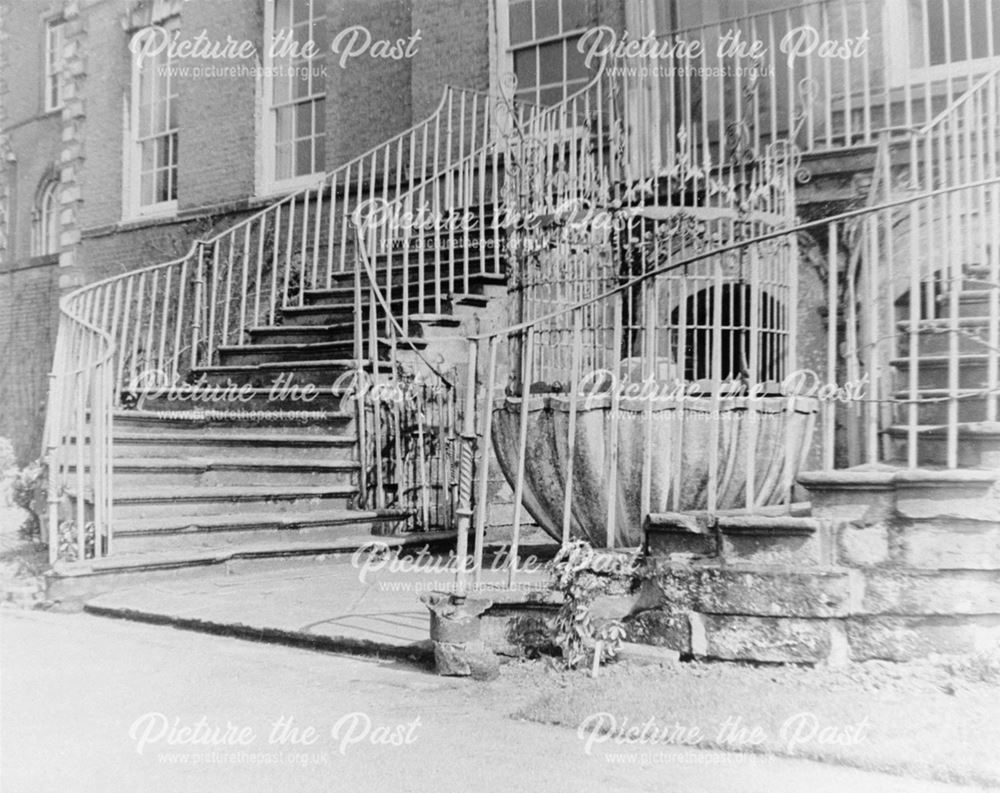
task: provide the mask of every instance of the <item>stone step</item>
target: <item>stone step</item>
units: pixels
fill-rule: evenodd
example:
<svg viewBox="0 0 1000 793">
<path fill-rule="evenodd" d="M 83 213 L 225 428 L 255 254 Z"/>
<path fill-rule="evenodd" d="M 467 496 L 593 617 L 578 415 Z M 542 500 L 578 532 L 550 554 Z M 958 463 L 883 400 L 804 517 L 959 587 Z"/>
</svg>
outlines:
<svg viewBox="0 0 1000 793">
<path fill-rule="evenodd" d="M 353 322 L 354 316 L 353 301 L 337 305 L 325 305 L 321 304 L 296 307 L 287 307 L 282 309 L 282 319 L 289 324 L 301 325 L 318 325 L 335 324 L 347 321 Z M 404 304 L 403 300 L 391 300 L 387 301 L 397 316 L 403 313 L 404 307 L 408 308 L 410 313 L 418 313 L 423 309 L 425 301 L 420 301 L 416 296 Z M 366 301 L 361 310 L 362 320 L 366 322 L 371 317 L 372 307 Z M 450 308 L 450 300 L 441 299 L 443 307 Z M 435 293 L 431 292 L 428 299 L 433 300 Z M 378 306 L 378 313 L 382 312 L 382 306 Z"/>
<path fill-rule="evenodd" d="M 991 296 L 997 291 L 992 289 L 962 289 L 957 296 L 958 303 L 956 317 L 983 318 L 988 317 Z M 939 296 L 936 301 L 936 305 L 939 317 L 952 317 L 952 293 L 946 293 Z"/>
<path fill-rule="evenodd" d="M 113 416 L 114 430 L 138 433 L 175 433 L 195 439 L 207 438 L 218 439 L 224 438 L 236 440 L 244 438 L 249 433 L 290 434 L 295 437 L 312 436 L 325 439 L 331 436 L 353 436 L 355 415 L 337 410 L 320 411 L 300 408 L 296 410 L 257 412 L 228 410 L 224 406 L 219 409 L 208 408 L 183 411 L 131 410 L 116 410 Z"/>
<path fill-rule="evenodd" d="M 355 510 L 328 510 L 299 514 L 277 514 L 269 512 L 211 516 L 201 515 L 181 515 L 176 517 L 117 521 L 113 525 L 113 541 L 116 553 L 146 553 L 154 551 L 174 551 L 237 548 L 264 543 L 292 546 L 325 542 L 376 533 L 387 534 L 406 516 L 395 513 L 380 513 Z"/>
<path fill-rule="evenodd" d="M 115 517 L 121 520 L 195 514 L 206 515 L 260 513 L 267 511 L 277 513 L 298 513 L 332 509 L 346 509 L 356 493 L 354 485 L 288 486 L 245 486 L 194 487 L 145 487 L 130 489 L 116 488 L 113 495 Z M 69 498 L 75 499 L 75 492 L 69 491 Z"/>
<path fill-rule="evenodd" d="M 399 266 L 389 269 L 384 267 L 376 272 L 376 282 L 386 299 L 402 300 L 404 286 L 408 286 L 411 296 L 418 288 L 418 284 L 423 281 L 425 292 L 437 292 L 439 284 L 448 291 L 470 294 L 481 294 L 486 286 L 506 283 L 505 271 L 495 272 L 491 260 L 476 267 L 477 260 L 455 259 L 454 278 L 450 280 L 451 274 L 450 260 L 440 263 L 431 262 L 403 267 Z M 329 288 L 308 290 L 303 295 L 304 305 L 353 306 L 355 301 L 355 289 L 353 283 L 333 286 Z M 368 302 L 367 290 L 368 284 L 367 278 L 363 284 L 362 302 Z"/>
<path fill-rule="evenodd" d="M 331 460 L 301 459 L 296 461 L 255 457 L 233 458 L 183 457 L 116 457 L 113 464 L 114 487 L 131 490 L 146 486 L 155 487 L 175 486 L 183 488 L 207 488 L 237 486 L 252 483 L 262 483 L 283 487 L 340 485 L 349 486 L 355 482 L 358 463 L 349 459 Z M 69 465 L 70 476 L 75 476 L 77 465 Z M 89 465 L 83 469 L 89 474 Z"/>
<path fill-rule="evenodd" d="M 989 320 L 981 317 L 966 317 L 960 319 L 956 328 L 952 330 L 952 322 L 947 319 L 929 319 L 917 321 L 918 334 L 917 349 L 919 355 L 951 355 L 951 336 L 957 336 L 958 353 L 982 354 L 988 352 L 989 340 Z M 909 354 L 910 340 L 909 335 L 911 324 L 906 321 L 896 323 L 900 334 L 900 351 L 904 355 Z"/>
<path fill-rule="evenodd" d="M 328 341 L 337 341 L 354 338 L 355 332 L 355 324 L 352 320 L 333 324 L 319 325 L 298 325 L 290 324 L 258 327 L 248 330 L 251 344 L 314 343 Z"/>
<path fill-rule="evenodd" d="M 195 371 L 197 375 L 205 375 L 207 382 L 213 385 L 222 385 L 233 382 L 242 386 L 248 384 L 256 388 L 276 389 L 276 394 L 293 387 L 310 384 L 329 393 L 332 386 L 348 383 L 358 367 L 355 359 L 331 359 L 325 360 L 294 362 L 276 362 L 251 365 L 234 365 L 206 367 Z M 335 392 L 339 394 L 343 391 L 339 389 Z"/>
<path fill-rule="evenodd" d="M 369 531 L 354 536 L 326 535 L 314 541 L 288 542 L 283 534 L 274 540 L 241 543 L 219 548 L 187 548 L 115 554 L 107 557 L 68 562 L 60 560 L 47 575 L 47 593 L 49 598 L 68 604 L 122 587 L 131 587 L 179 579 L 192 580 L 202 576 L 216 578 L 222 572 L 233 575 L 245 572 L 258 572 L 287 569 L 289 562 L 296 561 L 310 564 L 341 563 L 346 556 L 371 543 L 373 538 Z M 455 546 L 455 531 L 431 531 L 379 536 L 378 541 L 390 548 L 421 547 L 427 545 L 444 552 Z"/>
<path fill-rule="evenodd" d="M 921 425 L 938 425 L 948 423 L 950 411 L 949 402 L 949 391 L 945 389 L 920 389 L 917 393 L 918 402 L 916 408 L 917 423 Z M 959 422 L 977 422 L 985 420 L 987 416 L 987 397 L 982 393 L 982 389 L 959 389 L 957 393 L 958 417 Z M 908 423 L 910 419 L 910 405 L 906 402 L 910 397 L 909 391 L 900 391 L 894 392 L 893 397 L 900 402 L 893 407 L 893 413 L 899 422 Z"/>
<path fill-rule="evenodd" d="M 964 424 L 958 426 L 957 463 L 960 468 L 1000 467 L 1000 422 L 983 422 Z M 947 428 L 939 426 L 918 428 L 917 456 L 918 466 L 947 466 Z M 908 440 L 908 428 L 904 425 L 897 425 L 888 428 L 885 433 L 890 443 L 890 458 L 901 462 L 907 460 Z"/>
<path fill-rule="evenodd" d="M 284 413 L 299 414 L 295 417 L 301 420 L 325 420 L 328 414 L 343 414 L 343 396 L 332 387 L 307 389 L 304 382 L 299 387 L 284 391 L 276 391 L 272 388 L 255 387 L 248 384 L 235 384 L 231 390 L 231 397 L 226 399 L 214 399 L 204 396 L 205 392 L 196 393 L 194 398 L 183 399 L 166 394 L 142 395 L 139 400 L 139 407 L 148 412 L 169 412 L 232 416 L 234 420 L 245 416 L 250 423 L 261 417 Z"/>
<path fill-rule="evenodd" d="M 981 389 L 989 386 L 989 371 L 997 372 L 997 359 L 990 360 L 988 355 L 981 353 L 965 353 L 953 358 L 945 355 L 921 355 L 916 362 L 918 377 L 917 384 L 919 389 L 947 389 L 953 360 L 958 376 L 958 387 L 964 389 Z M 904 385 L 909 383 L 909 374 L 912 362 L 908 356 L 890 360 L 890 364 L 900 372 L 897 384 Z"/>
<path fill-rule="evenodd" d="M 653 556 L 680 559 L 718 559 L 725 563 L 746 563 L 772 565 L 812 566 L 829 562 L 822 541 L 820 523 L 809 516 L 809 504 L 759 507 L 753 511 L 737 510 L 716 514 L 698 512 L 686 513 L 652 513 L 646 518 L 645 531 L 647 551 Z"/>
<path fill-rule="evenodd" d="M 218 363 L 222 366 L 238 366 L 255 365 L 263 363 L 283 363 L 290 364 L 301 361 L 338 360 L 349 359 L 353 356 L 355 349 L 353 339 L 314 343 L 259 344 L 240 346 L 223 346 L 218 349 L 219 358 Z"/>
<path fill-rule="evenodd" d="M 127 458 L 176 457 L 210 457 L 217 460 L 244 459 L 298 460 L 307 459 L 336 460 L 349 458 L 357 439 L 352 433 L 338 436 L 297 433 L 267 433 L 263 432 L 221 433 L 210 430 L 197 432 L 172 430 L 137 432 L 115 430 L 114 449 L 117 459 Z"/>
</svg>

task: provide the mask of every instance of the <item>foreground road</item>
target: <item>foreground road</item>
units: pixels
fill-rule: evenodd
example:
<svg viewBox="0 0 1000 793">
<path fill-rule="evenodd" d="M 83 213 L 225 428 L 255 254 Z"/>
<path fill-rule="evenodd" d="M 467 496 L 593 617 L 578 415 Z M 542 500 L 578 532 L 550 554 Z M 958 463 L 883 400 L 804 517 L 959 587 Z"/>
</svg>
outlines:
<svg viewBox="0 0 1000 793">
<path fill-rule="evenodd" d="M 87 616 L 4 611 L 0 617 L 0 789 L 5 793 L 201 793 L 385 791 L 594 793 L 612 791 L 701 792 L 858 791 L 955 791 L 961 789 L 800 762 L 742 762 L 738 755 L 665 749 L 617 762 L 598 752 L 588 757 L 574 731 L 513 721 L 505 715 L 517 703 L 497 701 L 496 693 L 473 682 L 441 679 L 408 666 L 216 637 Z"/>
</svg>

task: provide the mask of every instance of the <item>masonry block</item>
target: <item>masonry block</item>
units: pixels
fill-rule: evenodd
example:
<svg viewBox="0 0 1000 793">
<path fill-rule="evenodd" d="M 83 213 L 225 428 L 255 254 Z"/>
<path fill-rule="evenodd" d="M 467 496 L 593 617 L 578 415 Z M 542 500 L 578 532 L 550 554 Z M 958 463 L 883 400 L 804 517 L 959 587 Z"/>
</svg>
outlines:
<svg viewBox="0 0 1000 793">
<path fill-rule="evenodd" d="M 921 521 L 921 522 L 906 526 L 901 530 L 900 551 L 900 561 L 908 567 L 927 569 L 963 569 L 1000 570 L 1000 522 L 992 523 L 976 521 L 950 520 Z"/>
<path fill-rule="evenodd" d="M 691 628 L 688 615 L 675 613 L 660 609 L 654 609 L 639 613 L 625 622 L 626 634 L 629 641 L 671 649 L 685 655 L 691 654 Z"/>
<path fill-rule="evenodd" d="M 835 617 L 847 615 L 851 601 L 851 577 L 843 571 L 820 571 L 798 572 L 790 569 L 751 567 L 742 568 L 710 568 L 701 570 L 696 578 L 693 599 L 696 611 L 717 614 L 731 614 L 796 617 Z"/>
<path fill-rule="evenodd" d="M 693 634 L 698 638 L 692 643 L 695 655 L 726 660 L 748 660 L 781 663 L 824 663 L 830 655 L 832 646 L 830 620 L 820 620 L 793 618 L 736 616 L 698 614 L 693 616 L 693 623 L 699 623 L 698 627 L 692 626 Z"/>
<path fill-rule="evenodd" d="M 865 614 L 906 615 L 963 615 L 1000 614 L 1000 577 L 990 571 L 909 571 L 885 569 L 866 572 L 860 612 Z"/>
<path fill-rule="evenodd" d="M 948 654 L 976 653 L 996 648 L 1000 640 L 1000 616 L 992 615 L 980 617 L 857 617 L 848 621 L 847 630 L 851 659 L 857 661 L 877 659 L 897 661 L 906 661 L 924 657 L 933 653 Z"/>
<path fill-rule="evenodd" d="M 854 469 L 803 473 L 798 478 L 798 482 L 809 491 L 813 517 L 822 520 L 842 521 L 864 524 L 887 520 L 894 514 L 895 496 L 893 481 L 894 469 L 872 468 L 856 468 Z"/>
<path fill-rule="evenodd" d="M 728 562 L 774 565 L 808 566 L 820 564 L 823 560 L 821 531 L 818 522 L 808 518 L 773 517 L 767 518 L 731 517 L 720 518 L 717 525 L 720 538 L 722 558 Z"/>
<path fill-rule="evenodd" d="M 851 523 L 841 525 L 836 530 L 837 554 L 836 563 L 854 567 L 866 567 L 884 564 L 890 561 L 891 528 L 886 522 L 880 522 L 873 525 L 858 525 Z"/>
</svg>

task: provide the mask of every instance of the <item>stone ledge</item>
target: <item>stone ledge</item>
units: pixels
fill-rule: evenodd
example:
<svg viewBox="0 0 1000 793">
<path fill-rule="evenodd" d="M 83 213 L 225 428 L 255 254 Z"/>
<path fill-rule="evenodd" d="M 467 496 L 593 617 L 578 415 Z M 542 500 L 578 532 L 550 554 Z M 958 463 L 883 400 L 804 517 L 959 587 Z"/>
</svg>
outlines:
<svg viewBox="0 0 1000 793">
<path fill-rule="evenodd" d="M 831 625 L 836 620 L 815 620 L 811 619 L 692 614 L 692 651 L 695 656 L 728 660 L 746 660 L 777 663 L 821 663 L 830 660 L 835 641 L 831 634 Z"/>
<path fill-rule="evenodd" d="M 734 565 L 674 565 L 659 564 L 651 577 L 663 594 L 665 602 L 677 609 L 716 614 L 733 614 L 753 616 L 820 617 L 835 617 L 848 615 L 853 601 L 852 591 L 857 588 L 850 571 L 830 568 L 818 568 L 807 571 L 795 571 L 786 567 L 754 564 Z"/>
<path fill-rule="evenodd" d="M 942 615 L 950 616 L 1000 614 L 1000 577 L 990 571 L 909 571 L 881 569 L 866 572 L 864 576 L 864 593 L 856 613 L 868 615 L 896 615 L 909 616 Z"/>
<path fill-rule="evenodd" d="M 995 648 L 1000 641 L 1000 614 L 976 617 L 874 617 L 849 619 L 846 624 L 851 661 L 877 660 L 905 661 L 925 657 L 933 653 L 948 654 L 976 653 Z"/>
</svg>

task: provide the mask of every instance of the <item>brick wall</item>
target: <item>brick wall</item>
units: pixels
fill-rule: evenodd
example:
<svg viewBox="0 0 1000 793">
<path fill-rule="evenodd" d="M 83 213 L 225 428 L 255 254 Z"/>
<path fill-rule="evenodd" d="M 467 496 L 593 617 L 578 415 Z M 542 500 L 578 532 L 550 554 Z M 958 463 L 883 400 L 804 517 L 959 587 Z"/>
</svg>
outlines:
<svg viewBox="0 0 1000 793">
<path fill-rule="evenodd" d="M 57 292 L 58 265 L 55 256 L 22 269 L 0 272 L 0 349 L 4 350 L 0 358 L 0 435 L 13 439 L 19 463 L 23 465 L 41 455 L 47 380 L 55 341 L 56 311 L 53 297 Z"/>
<path fill-rule="evenodd" d="M 48 372 L 54 347 L 58 269 L 56 256 L 31 258 L 31 214 L 42 182 L 58 177 L 61 146 L 61 112 L 44 112 L 43 92 L 44 26 L 46 17 L 62 5 L 55 0 L 48 2 L 2 4 L 2 84 L 0 90 L 3 109 L 0 125 L 4 130 L 0 154 L 3 158 L 2 200 L 4 246 L 0 250 L 0 436 L 11 437 L 21 465 L 40 455 Z"/>
</svg>

